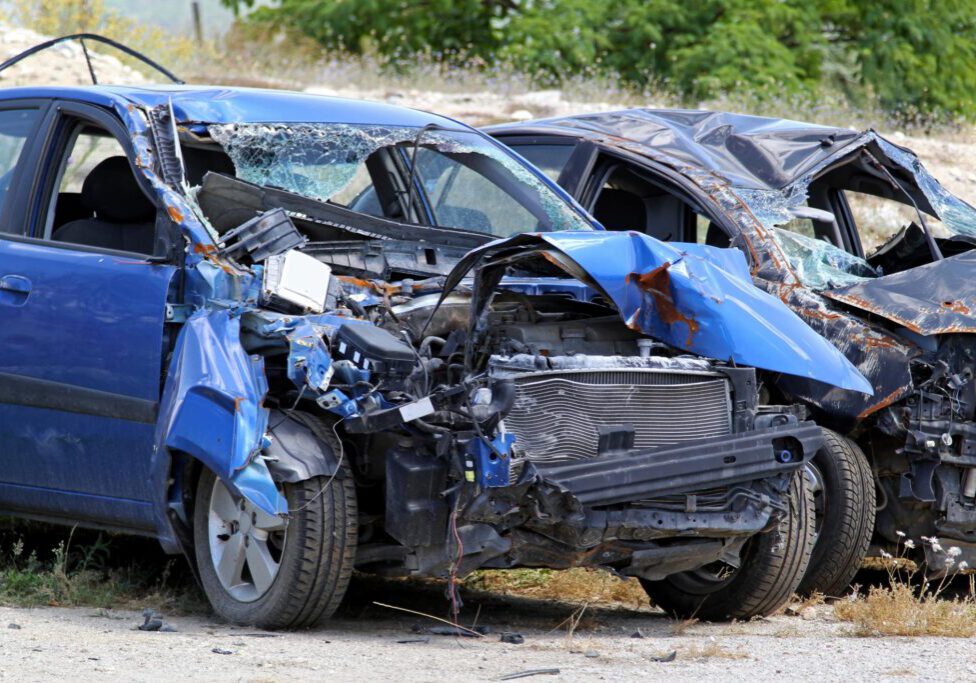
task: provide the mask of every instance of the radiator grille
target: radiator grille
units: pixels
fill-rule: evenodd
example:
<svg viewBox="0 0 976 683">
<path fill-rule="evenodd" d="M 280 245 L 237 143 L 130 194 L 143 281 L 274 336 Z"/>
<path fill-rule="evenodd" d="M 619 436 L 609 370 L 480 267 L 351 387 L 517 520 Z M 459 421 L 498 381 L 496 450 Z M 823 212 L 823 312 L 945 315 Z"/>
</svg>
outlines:
<svg viewBox="0 0 976 683">
<path fill-rule="evenodd" d="M 595 457 L 598 447 L 598 426 L 612 424 L 630 424 L 635 430 L 635 447 L 644 448 L 728 434 L 732 431 L 728 383 L 724 377 L 706 373 L 681 372 L 637 369 L 554 371 L 521 375 L 515 378 L 517 390 L 514 406 L 504 421 L 506 429 L 516 435 L 518 446 L 531 461 L 552 462 Z"/>
</svg>

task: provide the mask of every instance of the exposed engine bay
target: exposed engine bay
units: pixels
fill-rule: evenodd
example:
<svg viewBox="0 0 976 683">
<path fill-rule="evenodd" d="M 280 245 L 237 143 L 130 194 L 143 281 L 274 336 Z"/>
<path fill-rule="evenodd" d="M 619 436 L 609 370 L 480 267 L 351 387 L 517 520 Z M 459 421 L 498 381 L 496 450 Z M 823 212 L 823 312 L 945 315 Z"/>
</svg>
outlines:
<svg viewBox="0 0 976 683">
<path fill-rule="evenodd" d="M 758 408 L 754 369 L 735 368 L 683 354 L 628 329 L 608 306 L 575 302 L 559 295 L 535 296 L 501 292 L 489 311 L 489 331 L 473 368 L 465 365 L 465 338 L 469 326 L 470 296 L 455 293 L 432 315 L 437 297 L 391 294 L 388 304 L 369 299 L 359 304 L 376 325 L 346 324 L 330 335 L 334 374 L 331 392 L 318 400 L 320 406 L 358 404 L 358 415 L 344 420 L 365 520 L 357 564 L 375 571 L 445 575 L 484 567 L 605 565 L 652 579 L 721 559 L 735 567 L 740 547 L 751 535 L 772 529 L 787 508 L 786 494 L 791 474 L 818 448 L 819 431 L 792 408 Z M 280 397 L 279 410 L 302 402 L 288 381 L 287 354 L 264 350 L 273 394 Z M 722 480 L 714 468 L 741 459 L 745 468 L 762 463 L 762 479 L 745 469 Z M 338 298 L 356 297 L 357 284 L 337 278 L 344 291 Z M 727 450 L 738 435 L 757 443 L 743 450 Z M 413 334 L 427 320 L 426 337 Z M 588 471 L 573 471 L 573 465 L 590 466 Z M 688 553 L 675 550 L 687 542 Z"/>
</svg>

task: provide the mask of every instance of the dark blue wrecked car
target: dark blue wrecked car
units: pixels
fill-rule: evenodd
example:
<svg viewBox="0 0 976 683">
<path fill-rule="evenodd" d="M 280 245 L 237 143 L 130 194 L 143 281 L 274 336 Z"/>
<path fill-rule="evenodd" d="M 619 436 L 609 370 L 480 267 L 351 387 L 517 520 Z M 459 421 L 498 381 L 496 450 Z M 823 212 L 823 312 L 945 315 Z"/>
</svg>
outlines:
<svg viewBox="0 0 976 683">
<path fill-rule="evenodd" d="M 919 542 L 912 556 L 933 575 L 976 564 L 976 284 L 976 209 L 944 188 L 913 153 L 870 130 L 861 132 L 796 121 L 710 111 L 633 109 L 503 125 L 492 129 L 493 134 L 545 170 L 610 230 L 636 230 L 663 240 L 738 248 L 748 258 L 754 284 L 776 296 L 846 355 L 873 385 L 874 395 L 843 390 L 788 374 L 774 378 L 763 387 L 768 401 L 804 404 L 827 431 L 824 445 L 808 467 L 814 487 L 819 536 L 800 591 L 841 595 L 869 552 L 904 553 L 903 538 L 937 537 L 957 548 L 954 558 L 939 550 L 939 544 Z"/>
<path fill-rule="evenodd" d="M 762 405 L 759 385 L 779 373 L 865 393 L 872 389 L 848 361 L 776 299 L 754 288 L 741 253 L 601 230 L 549 180 L 489 138 L 450 119 L 394 107 L 280 92 L 176 86 L 144 88 L 96 87 L 7 89 L 0 93 L 0 440 L 0 509 L 11 514 L 156 537 L 168 552 L 186 554 L 215 610 L 230 621 L 272 627 L 309 626 L 336 610 L 353 570 L 455 579 L 477 568 L 601 566 L 639 579 L 662 607 L 706 618 L 747 617 L 777 609 L 797 587 L 812 546 L 812 497 L 799 471 L 822 444 L 821 430 L 795 405 Z"/>
</svg>

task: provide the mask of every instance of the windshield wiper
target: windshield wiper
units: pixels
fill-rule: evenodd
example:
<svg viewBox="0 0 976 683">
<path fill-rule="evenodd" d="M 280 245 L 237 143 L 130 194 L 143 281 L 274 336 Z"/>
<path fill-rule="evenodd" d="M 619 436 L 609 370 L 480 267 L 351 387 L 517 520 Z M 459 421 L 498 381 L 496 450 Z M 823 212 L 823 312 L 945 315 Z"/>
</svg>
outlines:
<svg viewBox="0 0 976 683">
<path fill-rule="evenodd" d="M 923 214 L 911 194 L 899 183 L 885 166 L 866 149 L 862 152 L 865 154 L 872 166 L 882 173 L 892 185 L 893 188 L 902 192 L 907 198 L 915 210 L 919 219 L 924 234 L 934 260 L 943 260 L 944 257 L 935 240 L 926 222 Z"/>
</svg>

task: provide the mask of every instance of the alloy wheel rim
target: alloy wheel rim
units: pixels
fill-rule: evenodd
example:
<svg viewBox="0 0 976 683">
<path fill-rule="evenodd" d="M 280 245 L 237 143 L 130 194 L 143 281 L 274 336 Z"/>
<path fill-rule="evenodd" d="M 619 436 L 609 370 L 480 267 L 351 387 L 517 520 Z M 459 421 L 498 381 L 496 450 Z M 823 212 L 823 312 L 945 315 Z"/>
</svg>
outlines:
<svg viewBox="0 0 976 683">
<path fill-rule="evenodd" d="M 216 479 L 211 495 L 208 518 L 208 531 L 211 560 L 218 580 L 231 597 L 241 602 L 252 602 L 259 599 L 270 590 L 279 572 L 286 535 L 286 522 L 283 518 L 267 514 L 242 497 L 234 497 L 222 481 Z"/>
<path fill-rule="evenodd" d="M 814 510 L 815 514 L 814 533 L 815 542 L 819 536 L 826 506 L 826 500 L 823 476 L 819 468 L 811 461 L 806 464 L 804 468 L 804 473 L 814 497 Z"/>
</svg>

